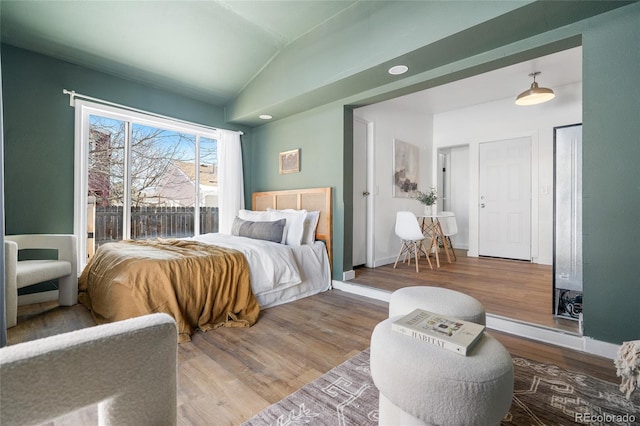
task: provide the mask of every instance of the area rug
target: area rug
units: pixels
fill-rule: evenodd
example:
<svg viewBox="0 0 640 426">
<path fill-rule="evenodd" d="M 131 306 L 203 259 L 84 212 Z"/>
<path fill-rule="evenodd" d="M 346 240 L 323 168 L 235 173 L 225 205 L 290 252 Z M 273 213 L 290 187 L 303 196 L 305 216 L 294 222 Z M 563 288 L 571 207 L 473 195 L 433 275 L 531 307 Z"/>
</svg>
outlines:
<svg viewBox="0 0 640 426">
<path fill-rule="evenodd" d="M 578 424 L 599 425 L 640 425 L 640 396 L 636 392 L 629 401 L 618 388 L 618 384 L 611 383 L 580 373 L 568 371 L 551 364 L 544 364 L 521 358 L 513 358 L 515 375 L 513 403 L 510 410 L 500 425 L 574 425 Z M 378 392 L 372 381 L 369 368 L 369 350 L 365 350 L 277 403 L 270 406 L 242 425 L 248 426 L 271 425 L 278 426 L 309 425 L 358 425 L 378 425 Z"/>
</svg>

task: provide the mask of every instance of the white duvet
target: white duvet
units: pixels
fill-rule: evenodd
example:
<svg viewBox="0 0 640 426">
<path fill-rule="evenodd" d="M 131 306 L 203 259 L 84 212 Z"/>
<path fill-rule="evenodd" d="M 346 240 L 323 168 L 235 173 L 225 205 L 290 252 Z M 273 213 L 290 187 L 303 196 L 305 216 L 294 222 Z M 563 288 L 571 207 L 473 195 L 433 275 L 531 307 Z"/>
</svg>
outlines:
<svg viewBox="0 0 640 426">
<path fill-rule="evenodd" d="M 244 254 L 249 265 L 251 285 L 255 294 L 259 294 L 277 289 L 283 289 L 301 283 L 302 279 L 296 260 L 289 246 L 266 241 L 218 233 L 209 233 L 190 238 L 197 241 L 237 250 Z"/>
</svg>

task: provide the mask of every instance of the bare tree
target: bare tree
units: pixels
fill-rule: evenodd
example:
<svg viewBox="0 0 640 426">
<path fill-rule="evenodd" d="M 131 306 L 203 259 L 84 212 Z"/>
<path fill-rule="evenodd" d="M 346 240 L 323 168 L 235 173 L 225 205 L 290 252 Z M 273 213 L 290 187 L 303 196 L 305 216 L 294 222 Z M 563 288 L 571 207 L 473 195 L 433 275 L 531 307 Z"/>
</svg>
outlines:
<svg viewBox="0 0 640 426">
<path fill-rule="evenodd" d="M 165 186 L 172 183 L 163 180 L 169 168 L 174 167 L 176 161 L 195 162 L 195 138 L 191 135 L 133 124 L 131 130 L 130 159 L 131 205 L 135 207 L 146 204 L 149 198 L 158 192 L 157 187 L 163 182 Z M 123 205 L 124 199 L 125 137 L 128 123 L 103 117 L 92 117 L 90 132 L 89 165 L 89 195 L 95 195 L 99 205 Z"/>
</svg>

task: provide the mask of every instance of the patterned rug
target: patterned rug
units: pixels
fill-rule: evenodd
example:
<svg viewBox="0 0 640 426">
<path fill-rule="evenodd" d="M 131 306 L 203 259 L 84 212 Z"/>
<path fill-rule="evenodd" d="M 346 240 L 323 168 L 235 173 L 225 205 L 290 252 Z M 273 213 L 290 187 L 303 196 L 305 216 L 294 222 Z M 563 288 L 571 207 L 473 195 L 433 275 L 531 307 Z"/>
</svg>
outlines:
<svg viewBox="0 0 640 426">
<path fill-rule="evenodd" d="M 521 358 L 514 358 L 515 377 L 513 402 L 510 411 L 501 422 L 502 426 L 511 425 L 636 425 L 640 424 L 640 395 L 636 392 L 629 402 L 620 391 L 617 385 L 580 373 L 568 371 L 553 365 L 540 363 Z M 277 403 L 270 406 L 242 425 L 247 426 L 272 425 L 280 426 L 301 425 L 378 425 L 378 392 L 371 379 L 369 367 L 369 350 L 365 350 Z"/>
</svg>

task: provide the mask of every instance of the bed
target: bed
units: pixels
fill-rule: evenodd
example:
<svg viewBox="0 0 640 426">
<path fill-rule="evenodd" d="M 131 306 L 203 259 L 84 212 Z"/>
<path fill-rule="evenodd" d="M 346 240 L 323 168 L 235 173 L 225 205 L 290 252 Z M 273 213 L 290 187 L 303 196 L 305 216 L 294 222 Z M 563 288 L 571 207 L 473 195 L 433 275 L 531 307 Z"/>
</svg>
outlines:
<svg viewBox="0 0 640 426">
<path fill-rule="evenodd" d="M 309 296 L 331 288 L 331 251 L 332 247 L 331 188 L 308 189 L 260 192 L 253 193 L 252 211 L 245 210 L 240 212 L 234 223 L 233 235 L 219 234 L 204 234 L 190 238 L 125 241 L 102 245 L 83 271 L 79 280 L 79 301 L 89 308 L 96 322 L 100 324 L 162 311 L 173 316 L 178 326 L 180 342 L 187 342 L 196 330 L 206 331 L 220 327 L 249 327 L 258 320 L 260 310 Z M 249 232 L 256 229 L 280 229 L 282 241 L 272 236 L 270 241 Z"/>
</svg>

